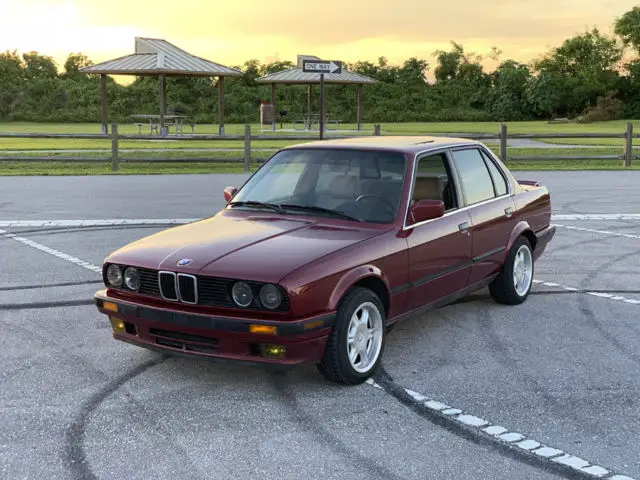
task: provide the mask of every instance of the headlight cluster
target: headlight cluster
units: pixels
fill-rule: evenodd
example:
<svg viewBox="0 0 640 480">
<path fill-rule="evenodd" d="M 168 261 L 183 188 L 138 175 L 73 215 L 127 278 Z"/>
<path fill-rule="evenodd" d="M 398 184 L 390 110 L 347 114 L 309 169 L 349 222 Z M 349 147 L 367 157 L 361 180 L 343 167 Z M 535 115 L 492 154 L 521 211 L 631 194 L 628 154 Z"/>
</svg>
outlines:
<svg viewBox="0 0 640 480">
<path fill-rule="evenodd" d="M 260 304 L 264 307 L 270 310 L 275 310 L 282 304 L 283 296 L 281 289 L 275 285 L 271 284 L 265 284 L 258 288 L 255 287 Z M 254 300 L 255 293 L 251 286 L 245 282 L 239 281 L 234 283 L 231 289 L 231 297 L 235 304 L 243 308 L 250 306 Z"/>
<path fill-rule="evenodd" d="M 288 309 L 288 298 L 283 288 L 275 284 L 258 282 L 215 278 L 211 277 L 201 277 L 197 279 L 198 291 L 202 291 L 201 297 L 197 304 L 204 305 L 226 307 L 237 307 L 249 309 L 265 309 L 271 311 L 279 311 Z M 148 295 L 160 296 L 161 293 L 150 290 L 150 282 L 158 282 L 156 270 L 150 271 L 143 269 L 139 271 L 136 267 L 114 264 L 105 264 L 103 270 L 103 280 L 107 287 L 123 289 Z"/>
<path fill-rule="evenodd" d="M 140 287 L 140 279 L 138 271 L 135 267 L 129 267 L 123 268 L 116 264 L 112 264 L 107 268 L 106 275 L 106 280 L 107 284 L 113 287 L 119 288 L 124 285 L 127 289 L 134 291 L 138 291 Z"/>
</svg>

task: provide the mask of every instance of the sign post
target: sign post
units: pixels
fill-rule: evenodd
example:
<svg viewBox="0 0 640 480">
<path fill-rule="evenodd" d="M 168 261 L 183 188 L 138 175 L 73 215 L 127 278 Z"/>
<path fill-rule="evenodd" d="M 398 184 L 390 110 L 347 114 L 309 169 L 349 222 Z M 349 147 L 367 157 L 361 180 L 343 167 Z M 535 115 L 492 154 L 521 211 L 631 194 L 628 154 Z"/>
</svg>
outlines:
<svg viewBox="0 0 640 480">
<path fill-rule="evenodd" d="M 306 60 L 303 60 L 303 72 L 308 73 L 320 73 L 320 117 L 319 121 L 320 137 L 321 141 L 324 137 L 324 132 L 325 126 L 324 122 L 325 118 L 325 74 L 340 74 L 342 71 L 342 62 L 338 61 Z"/>
</svg>

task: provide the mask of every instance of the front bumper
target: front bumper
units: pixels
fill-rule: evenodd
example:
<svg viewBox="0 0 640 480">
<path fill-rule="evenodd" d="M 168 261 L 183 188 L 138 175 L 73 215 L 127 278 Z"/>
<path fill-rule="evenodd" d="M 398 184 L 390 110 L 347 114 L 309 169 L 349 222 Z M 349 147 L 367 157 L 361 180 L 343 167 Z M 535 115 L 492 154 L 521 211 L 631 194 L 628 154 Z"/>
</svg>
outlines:
<svg viewBox="0 0 640 480">
<path fill-rule="evenodd" d="M 327 338 L 334 321 L 335 315 L 316 316 L 294 321 L 276 321 L 257 318 L 236 318 L 181 311 L 135 303 L 108 296 L 106 288 L 94 294 L 94 301 L 99 311 L 111 318 L 113 329 L 113 338 L 156 351 L 194 356 L 224 359 L 254 363 L 265 363 L 291 365 L 321 361 Z M 276 345 L 284 348 L 286 353 L 277 357 L 264 355 L 263 345 Z M 252 325 L 276 328 L 272 333 L 255 333 L 250 330 Z M 124 328 L 115 328 L 118 321 L 124 322 Z"/>
</svg>

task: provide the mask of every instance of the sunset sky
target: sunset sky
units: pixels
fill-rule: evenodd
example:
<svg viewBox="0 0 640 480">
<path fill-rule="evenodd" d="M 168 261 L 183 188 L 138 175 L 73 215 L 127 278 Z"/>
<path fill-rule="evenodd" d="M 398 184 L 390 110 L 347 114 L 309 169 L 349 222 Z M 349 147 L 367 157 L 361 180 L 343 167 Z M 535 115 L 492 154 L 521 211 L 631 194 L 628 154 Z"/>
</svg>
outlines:
<svg viewBox="0 0 640 480">
<path fill-rule="evenodd" d="M 33 50 L 50 55 L 61 65 L 69 52 L 83 52 L 96 63 L 133 52 L 135 35 L 163 38 L 192 53 L 229 66 L 237 65 L 250 58 L 266 61 L 277 59 L 294 61 L 298 53 L 345 61 L 364 60 L 385 56 L 394 64 L 414 55 L 435 63 L 431 55 L 436 48 L 448 49 L 450 39 L 462 43 L 467 51 L 485 54 L 494 44 L 504 52 L 501 57 L 527 61 L 570 36 L 595 26 L 610 34 L 615 18 L 634 6 L 634 2 L 622 0 L 460 0 L 453 2 L 422 0 L 329 0 L 306 2 L 299 0 L 243 0 L 234 2 L 205 0 L 158 0 L 154 2 L 130 0 L 0 0 L 0 51 L 17 49 L 20 53 Z"/>
</svg>

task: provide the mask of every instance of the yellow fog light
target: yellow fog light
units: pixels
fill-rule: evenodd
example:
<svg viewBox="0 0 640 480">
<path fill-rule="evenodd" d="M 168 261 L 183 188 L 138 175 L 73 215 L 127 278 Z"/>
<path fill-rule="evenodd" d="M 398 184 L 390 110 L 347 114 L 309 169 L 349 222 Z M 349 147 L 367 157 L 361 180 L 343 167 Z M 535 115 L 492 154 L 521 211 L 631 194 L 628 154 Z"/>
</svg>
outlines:
<svg viewBox="0 0 640 480">
<path fill-rule="evenodd" d="M 280 345 L 262 344 L 261 349 L 262 356 L 266 357 L 275 358 L 283 358 L 286 353 L 286 348 L 284 345 Z"/>
<path fill-rule="evenodd" d="M 250 324 L 250 333 L 262 334 L 275 335 L 277 334 L 276 327 L 277 326 L 264 325 L 254 324 Z"/>
<path fill-rule="evenodd" d="M 124 321 L 121 320 L 113 317 L 109 317 L 113 328 L 116 332 L 123 333 L 125 332 L 125 325 Z"/>
</svg>

